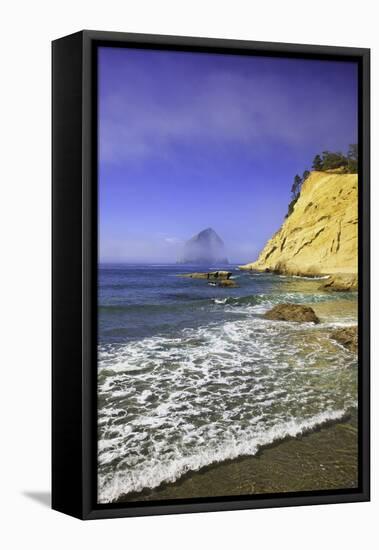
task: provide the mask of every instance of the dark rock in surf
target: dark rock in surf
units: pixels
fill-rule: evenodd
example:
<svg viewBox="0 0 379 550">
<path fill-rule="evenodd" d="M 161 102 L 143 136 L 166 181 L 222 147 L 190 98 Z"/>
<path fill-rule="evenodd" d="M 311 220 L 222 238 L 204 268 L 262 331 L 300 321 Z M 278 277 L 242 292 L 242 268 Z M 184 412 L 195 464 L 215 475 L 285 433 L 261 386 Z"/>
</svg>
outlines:
<svg viewBox="0 0 379 550">
<path fill-rule="evenodd" d="M 357 274 L 334 274 L 327 279 L 320 287 L 321 290 L 340 292 L 353 291 L 358 291 L 358 278 Z"/>
<path fill-rule="evenodd" d="M 198 279 L 206 279 L 214 281 L 217 280 L 227 280 L 231 278 L 232 272 L 226 271 L 214 271 L 212 272 L 197 272 L 186 274 L 181 275 L 182 277 Z"/>
<path fill-rule="evenodd" d="M 336 329 L 331 332 L 330 337 L 337 342 L 342 345 L 350 351 L 355 353 L 358 349 L 358 333 L 357 326 L 353 326 L 349 327 L 340 328 Z"/>
<path fill-rule="evenodd" d="M 311 307 L 302 305 L 294 304 L 279 304 L 264 314 L 264 318 L 272 320 L 284 321 L 301 322 L 312 322 L 318 324 L 320 321 Z"/>
<path fill-rule="evenodd" d="M 208 280 L 208 284 L 212 286 L 217 286 L 223 288 L 234 288 L 238 287 L 235 281 L 231 279 L 232 272 L 226 271 L 216 271 L 212 272 L 197 272 L 186 274 L 179 275 L 182 277 L 196 279 L 204 279 Z"/>
<path fill-rule="evenodd" d="M 230 279 L 221 279 L 216 285 L 222 288 L 237 288 L 238 286 L 234 280 Z"/>
</svg>

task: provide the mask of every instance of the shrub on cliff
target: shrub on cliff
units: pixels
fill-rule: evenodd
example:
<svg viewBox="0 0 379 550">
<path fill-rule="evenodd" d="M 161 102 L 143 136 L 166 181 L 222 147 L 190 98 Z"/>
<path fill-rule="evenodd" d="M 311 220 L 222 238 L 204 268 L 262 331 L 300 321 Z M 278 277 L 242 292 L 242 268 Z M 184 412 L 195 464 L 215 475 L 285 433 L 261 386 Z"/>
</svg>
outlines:
<svg viewBox="0 0 379 550">
<path fill-rule="evenodd" d="M 346 156 L 341 152 L 337 152 L 323 151 L 321 155 L 319 153 L 314 157 L 312 165 L 312 170 L 317 171 L 322 171 L 337 170 L 343 173 L 357 173 L 358 169 L 358 148 L 357 144 L 351 144 Z M 304 170 L 302 178 L 296 173 L 291 189 L 291 198 L 285 218 L 286 218 L 292 214 L 294 207 L 300 195 L 302 186 L 310 174 L 310 170 Z"/>
<path fill-rule="evenodd" d="M 288 206 L 287 215 L 286 213 L 285 218 L 289 217 L 292 213 L 295 205 L 299 197 L 299 195 L 292 200 L 291 201 Z"/>
<path fill-rule="evenodd" d="M 286 219 L 293 211 L 294 206 L 296 203 L 300 195 L 301 189 L 303 184 L 310 174 L 310 171 L 306 170 L 305 170 L 302 177 L 301 178 L 298 174 L 295 176 L 293 184 L 291 188 L 291 199 L 292 199 L 288 206 L 288 210 L 286 215 Z"/>
<path fill-rule="evenodd" d="M 334 152 L 324 151 L 322 154 L 322 171 L 338 169 L 339 168 L 346 169 L 347 165 L 348 165 L 348 161 L 347 157 L 342 154 L 344 153 L 338 152 Z"/>
<path fill-rule="evenodd" d="M 351 144 L 348 151 L 347 155 L 348 161 L 348 165 L 347 165 L 349 174 L 350 173 L 357 173 L 358 171 L 358 145 L 356 144 Z"/>
<path fill-rule="evenodd" d="M 314 158 L 312 165 L 313 170 L 319 171 L 323 171 L 340 169 L 344 173 L 356 173 L 358 169 L 358 148 L 357 144 L 351 144 L 346 155 L 341 152 L 337 152 L 323 151 L 321 155 L 317 154 Z"/>
<path fill-rule="evenodd" d="M 321 171 L 323 167 L 323 165 L 321 157 L 318 153 L 314 158 L 312 165 L 312 169 L 316 171 Z"/>
<path fill-rule="evenodd" d="M 300 193 L 302 183 L 302 179 L 298 174 L 294 177 L 294 181 L 291 190 L 292 200 L 296 200 L 298 197 Z"/>
</svg>

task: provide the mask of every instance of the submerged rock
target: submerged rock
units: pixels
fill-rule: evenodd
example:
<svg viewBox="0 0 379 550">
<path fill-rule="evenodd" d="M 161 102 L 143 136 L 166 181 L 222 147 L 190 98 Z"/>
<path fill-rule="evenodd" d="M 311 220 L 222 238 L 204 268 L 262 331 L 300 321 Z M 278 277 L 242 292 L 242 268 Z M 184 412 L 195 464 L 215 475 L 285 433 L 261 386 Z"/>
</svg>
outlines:
<svg viewBox="0 0 379 550">
<path fill-rule="evenodd" d="M 320 321 L 311 307 L 302 305 L 294 304 L 279 304 L 264 314 L 264 318 L 272 320 L 286 321 L 303 322 L 308 322 L 319 323 Z"/>
<path fill-rule="evenodd" d="M 345 347 L 352 352 L 357 352 L 358 348 L 358 331 L 357 326 L 353 326 L 349 327 L 340 328 L 336 329 L 331 332 L 330 337 L 337 342 Z"/>
<path fill-rule="evenodd" d="M 346 291 L 358 291 L 358 278 L 357 274 L 336 274 L 329 277 L 320 287 L 321 290 L 335 291 L 339 292 Z"/>
<path fill-rule="evenodd" d="M 221 279 L 217 284 L 217 286 L 222 287 L 237 288 L 238 286 L 234 280 L 230 279 Z"/>
</svg>

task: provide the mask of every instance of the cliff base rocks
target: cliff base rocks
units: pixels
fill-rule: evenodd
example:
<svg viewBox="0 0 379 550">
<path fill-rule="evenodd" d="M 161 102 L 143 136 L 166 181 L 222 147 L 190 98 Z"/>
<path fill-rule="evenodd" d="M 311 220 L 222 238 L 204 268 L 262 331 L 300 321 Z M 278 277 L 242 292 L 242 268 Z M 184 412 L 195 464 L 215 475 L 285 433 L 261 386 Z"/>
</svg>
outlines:
<svg viewBox="0 0 379 550">
<path fill-rule="evenodd" d="M 358 291 L 358 278 L 357 274 L 336 274 L 329 277 L 320 287 L 321 290 L 334 291 Z"/>
<path fill-rule="evenodd" d="M 292 212 L 284 221 L 281 227 L 267 242 L 256 261 L 240 267 L 247 270 L 268 271 L 290 275 L 301 275 L 310 276 L 328 274 L 356 274 L 358 254 L 358 219 L 357 194 L 358 178 L 357 174 L 345 174 L 313 171 L 305 181 Z M 330 290 L 338 290 L 336 286 Z"/>
</svg>

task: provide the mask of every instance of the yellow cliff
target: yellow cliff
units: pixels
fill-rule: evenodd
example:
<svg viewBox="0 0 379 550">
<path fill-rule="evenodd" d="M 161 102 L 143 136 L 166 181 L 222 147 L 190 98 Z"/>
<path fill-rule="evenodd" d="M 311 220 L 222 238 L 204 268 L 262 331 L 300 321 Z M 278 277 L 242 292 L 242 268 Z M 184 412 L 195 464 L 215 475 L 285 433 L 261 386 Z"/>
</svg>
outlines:
<svg viewBox="0 0 379 550">
<path fill-rule="evenodd" d="M 358 178 L 357 174 L 346 174 L 326 172 L 312 172 L 304 183 L 299 197 L 292 212 L 272 238 L 268 241 L 255 262 L 240 267 L 243 269 L 266 270 L 295 275 L 342 274 L 356 274 L 358 254 L 358 221 L 357 190 Z"/>
</svg>

